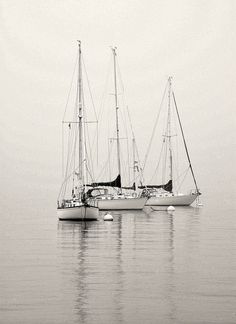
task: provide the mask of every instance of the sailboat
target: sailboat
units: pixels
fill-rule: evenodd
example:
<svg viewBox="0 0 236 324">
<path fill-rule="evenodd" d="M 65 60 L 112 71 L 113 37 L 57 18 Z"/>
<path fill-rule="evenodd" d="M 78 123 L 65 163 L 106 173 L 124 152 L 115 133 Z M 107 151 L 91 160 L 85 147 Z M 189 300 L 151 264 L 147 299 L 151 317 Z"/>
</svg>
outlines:
<svg viewBox="0 0 236 324">
<path fill-rule="evenodd" d="M 100 210 L 142 210 L 147 200 L 148 197 L 142 196 L 135 191 L 135 183 L 130 187 L 126 187 L 122 186 L 121 175 L 121 168 L 120 145 L 120 138 L 119 117 L 118 113 L 119 109 L 118 99 L 117 80 L 117 59 L 116 46 L 112 50 L 113 56 L 114 78 L 114 86 L 115 108 L 116 132 L 116 146 L 117 158 L 118 174 L 115 180 L 111 181 L 91 183 L 90 186 L 93 188 L 87 191 L 90 197 L 95 200 Z M 110 193 L 109 187 L 114 189 L 115 193 Z M 125 192 L 128 190 L 132 190 L 132 194 Z"/>
<path fill-rule="evenodd" d="M 87 159 L 85 155 L 86 149 L 86 139 L 84 127 L 84 109 L 85 111 L 84 102 L 82 76 L 82 66 L 81 59 L 82 55 L 81 50 L 81 42 L 78 40 L 78 75 L 76 85 L 76 94 L 73 120 L 68 122 L 63 122 L 68 124 L 69 133 L 68 150 L 66 166 L 65 178 L 62 184 L 58 200 L 57 215 L 60 220 L 96 220 L 99 215 L 99 208 L 93 204 L 93 200 L 87 201 L 86 188 L 86 176 L 87 164 L 86 166 Z M 66 197 L 69 190 L 69 196 L 67 199 Z"/>
<path fill-rule="evenodd" d="M 151 184 L 139 186 L 140 189 L 143 189 L 142 195 L 150 197 L 149 198 L 146 203 L 146 206 L 188 206 L 192 204 L 201 194 L 198 187 L 195 175 L 193 169 L 188 150 L 178 109 L 176 101 L 174 92 L 172 86 L 172 77 L 169 77 L 167 84 L 168 91 L 167 110 L 167 120 L 165 130 L 163 136 L 162 152 L 164 152 L 164 156 L 163 161 L 164 165 L 163 170 L 169 170 L 169 177 L 168 181 L 163 184 L 155 185 Z M 187 157 L 187 162 L 188 164 L 187 169 L 185 172 L 185 177 L 189 169 L 191 174 L 195 188 L 189 191 L 191 192 L 184 194 L 179 192 L 179 189 L 175 188 L 174 185 L 176 182 L 174 178 L 174 168 L 173 137 L 176 137 L 177 135 L 173 133 L 171 126 L 172 126 L 172 121 L 171 114 L 174 110 L 177 116 L 177 120 L 182 138 L 184 146 L 184 150 Z M 170 164 L 166 167 L 167 162 Z M 154 128 L 155 131 L 155 125 Z"/>
</svg>

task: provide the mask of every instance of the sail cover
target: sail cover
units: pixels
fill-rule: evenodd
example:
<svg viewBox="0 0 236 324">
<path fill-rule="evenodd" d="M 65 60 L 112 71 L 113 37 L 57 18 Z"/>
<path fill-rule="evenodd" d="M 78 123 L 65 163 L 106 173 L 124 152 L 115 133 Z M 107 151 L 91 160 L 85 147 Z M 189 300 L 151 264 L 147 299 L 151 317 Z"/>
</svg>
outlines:
<svg viewBox="0 0 236 324">
<path fill-rule="evenodd" d="M 92 183 L 87 186 L 89 186 L 93 187 L 104 186 L 116 187 L 121 188 L 121 177 L 119 174 L 116 179 L 114 181 L 106 182 L 102 182 Z"/>
<path fill-rule="evenodd" d="M 163 188 L 165 191 L 172 192 L 172 180 L 169 180 L 168 183 L 167 183 L 163 185 L 153 185 L 139 186 L 138 188 L 142 189 L 149 188 L 155 188 L 160 189 L 158 188 Z"/>
</svg>

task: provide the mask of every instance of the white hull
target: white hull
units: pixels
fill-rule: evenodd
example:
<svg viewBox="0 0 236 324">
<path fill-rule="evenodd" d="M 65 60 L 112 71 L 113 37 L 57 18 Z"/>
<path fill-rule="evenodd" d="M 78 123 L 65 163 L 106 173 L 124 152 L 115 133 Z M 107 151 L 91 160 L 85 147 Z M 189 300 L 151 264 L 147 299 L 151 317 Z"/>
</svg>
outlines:
<svg viewBox="0 0 236 324">
<path fill-rule="evenodd" d="M 72 207 L 58 208 L 57 211 L 57 215 L 60 221 L 61 220 L 85 220 L 83 221 L 90 220 L 95 220 L 98 218 L 99 214 L 99 209 L 96 207 L 91 207 L 79 206 L 75 206 L 77 207 Z"/>
<path fill-rule="evenodd" d="M 147 198 L 146 197 L 142 197 L 140 198 L 129 198 L 109 199 L 100 199 L 96 200 L 97 205 L 100 210 L 142 210 L 147 200 Z"/>
<path fill-rule="evenodd" d="M 187 195 L 182 195 L 166 196 L 162 196 L 150 197 L 146 203 L 146 206 L 188 206 L 190 205 L 194 202 L 198 195 L 196 194 L 191 194 Z"/>
</svg>

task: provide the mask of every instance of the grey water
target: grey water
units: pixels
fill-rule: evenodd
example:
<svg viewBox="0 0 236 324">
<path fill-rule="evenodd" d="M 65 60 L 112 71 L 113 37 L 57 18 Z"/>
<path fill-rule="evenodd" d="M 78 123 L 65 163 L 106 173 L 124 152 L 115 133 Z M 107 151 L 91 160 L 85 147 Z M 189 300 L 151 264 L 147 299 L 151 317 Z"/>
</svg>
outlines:
<svg viewBox="0 0 236 324">
<path fill-rule="evenodd" d="M 102 212 L 98 221 L 85 223 L 73 222 L 59 222 L 56 217 L 55 206 L 50 204 L 28 210 L 26 204 L 3 214 L 1 219 L 0 236 L 0 323 L 22 323 L 26 324 L 39 323 L 89 323 L 236 323 L 236 226 L 235 209 L 231 205 L 231 200 L 224 199 L 212 199 L 205 197 L 203 207 L 179 207 L 171 214 L 164 210 L 154 210 L 150 208 L 137 212 L 113 212 L 114 222 L 104 222 Z"/>
</svg>

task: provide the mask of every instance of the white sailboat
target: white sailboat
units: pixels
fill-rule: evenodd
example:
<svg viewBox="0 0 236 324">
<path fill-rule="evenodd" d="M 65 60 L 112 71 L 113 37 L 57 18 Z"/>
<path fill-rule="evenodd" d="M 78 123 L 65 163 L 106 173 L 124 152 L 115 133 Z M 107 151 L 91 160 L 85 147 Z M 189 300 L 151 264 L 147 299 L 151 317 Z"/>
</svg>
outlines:
<svg viewBox="0 0 236 324">
<path fill-rule="evenodd" d="M 148 197 L 142 196 L 135 191 L 135 184 L 131 187 L 126 187 L 122 186 L 121 179 L 121 169 L 120 146 L 120 140 L 119 117 L 118 113 L 119 109 L 118 99 L 117 82 L 117 64 L 116 60 L 117 58 L 116 47 L 112 48 L 113 56 L 114 78 L 114 87 L 115 107 L 116 129 L 116 138 L 115 138 L 117 146 L 116 145 L 117 156 L 118 176 L 114 181 L 93 183 L 89 186 L 93 187 L 93 189 L 89 190 L 92 199 L 95 199 L 96 203 L 100 210 L 142 210 L 147 200 Z M 115 193 L 109 193 L 108 187 L 115 189 Z M 127 193 L 126 190 L 131 190 L 133 189 L 132 193 Z"/>
<path fill-rule="evenodd" d="M 78 44 L 79 48 L 78 59 L 78 75 L 76 89 L 76 96 L 74 112 L 74 119 L 68 123 L 69 133 L 70 131 L 68 146 L 69 147 L 67 157 L 67 167 L 65 175 L 65 179 L 62 184 L 58 200 L 57 215 L 60 220 L 96 220 L 99 215 L 99 209 L 93 204 L 93 200 L 87 201 L 86 190 L 86 172 L 85 139 L 84 126 L 83 128 L 84 118 L 84 105 L 82 77 L 81 50 L 81 43 L 79 40 Z M 69 198 L 65 198 L 69 191 Z M 78 162 L 78 168 L 76 166 Z"/>
<path fill-rule="evenodd" d="M 163 135 L 163 141 L 162 152 L 165 152 L 164 161 L 165 165 L 164 169 L 166 170 L 166 162 L 169 161 L 169 180 L 167 183 L 159 185 L 151 185 L 151 184 L 140 186 L 139 188 L 143 189 L 143 195 L 149 197 L 146 203 L 146 206 L 188 206 L 192 204 L 201 194 L 197 185 L 196 179 L 193 170 L 189 154 L 187 147 L 182 125 L 179 114 L 176 102 L 174 93 L 172 87 L 172 79 L 173 78 L 169 77 L 167 87 L 168 85 L 167 118 L 167 122 L 164 134 Z M 172 121 L 171 117 L 172 105 L 176 114 L 183 141 L 185 151 L 187 158 L 188 165 L 186 173 L 190 170 L 194 185 L 195 189 L 190 190 L 190 192 L 185 194 L 182 193 L 173 186 L 176 182 L 174 175 L 173 161 L 174 157 L 173 150 L 173 137 L 178 136 L 172 133 L 171 125 Z"/>
</svg>

